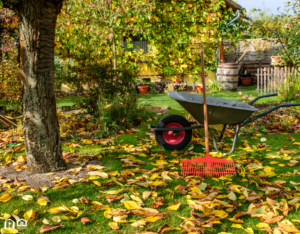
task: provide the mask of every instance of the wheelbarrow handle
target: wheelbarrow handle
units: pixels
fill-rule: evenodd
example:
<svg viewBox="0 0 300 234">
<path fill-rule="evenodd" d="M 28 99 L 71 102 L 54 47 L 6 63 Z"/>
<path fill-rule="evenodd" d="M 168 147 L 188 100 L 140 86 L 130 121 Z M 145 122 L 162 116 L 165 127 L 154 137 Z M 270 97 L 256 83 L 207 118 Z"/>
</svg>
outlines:
<svg viewBox="0 0 300 234">
<path fill-rule="evenodd" d="M 277 96 L 278 94 L 279 93 L 275 93 L 271 94 L 268 94 L 259 96 L 254 99 L 247 104 L 251 105 L 257 101 L 258 100 L 262 98 L 274 96 Z"/>
<path fill-rule="evenodd" d="M 298 106 L 300 106 L 300 103 L 288 103 L 284 104 L 281 104 L 272 108 L 271 109 L 264 112 L 258 115 L 253 117 L 253 118 L 248 119 L 248 120 L 241 124 L 241 126 L 243 126 L 251 122 L 256 120 L 261 117 L 268 114 L 268 113 L 272 112 L 277 109 L 283 107 Z"/>
</svg>

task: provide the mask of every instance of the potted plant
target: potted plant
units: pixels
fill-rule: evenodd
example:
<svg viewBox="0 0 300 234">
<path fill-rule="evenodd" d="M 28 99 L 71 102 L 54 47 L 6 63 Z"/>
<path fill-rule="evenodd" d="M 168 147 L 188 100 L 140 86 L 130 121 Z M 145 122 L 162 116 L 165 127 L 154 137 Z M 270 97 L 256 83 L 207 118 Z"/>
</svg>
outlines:
<svg viewBox="0 0 300 234">
<path fill-rule="evenodd" d="M 196 88 L 197 93 L 203 93 L 203 86 L 201 85 L 195 86 L 195 84 L 199 77 L 199 75 L 193 75 L 191 78 L 192 83 L 193 87 L 193 91 L 195 91 Z M 206 72 L 205 77 L 209 75 L 207 74 Z"/>
<path fill-rule="evenodd" d="M 253 80 L 252 75 L 249 73 L 245 74 L 241 74 L 240 76 L 241 82 L 243 86 L 250 86 L 252 84 Z"/>
<path fill-rule="evenodd" d="M 197 93 L 203 93 L 203 86 L 196 86 L 196 89 Z"/>
<path fill-rule="evenodd" d="M 149 85 L 148 82 L 145 82 L 141 84 L 140 83 L 136 85 L 137 92 L 140 94 L 147 94 L 149 89 Z"/>
</svg>

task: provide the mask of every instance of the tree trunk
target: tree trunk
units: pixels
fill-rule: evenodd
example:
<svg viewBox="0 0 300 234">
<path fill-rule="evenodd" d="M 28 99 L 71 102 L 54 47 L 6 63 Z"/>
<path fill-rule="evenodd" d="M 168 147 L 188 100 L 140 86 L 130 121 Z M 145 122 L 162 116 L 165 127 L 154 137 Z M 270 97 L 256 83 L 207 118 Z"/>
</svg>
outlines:
<svg viewBox="0 0 300 234">
<path fill-rule="evenodd" d="M 62 156 L 62 152 L 54 89 L 54 42 L 56 21 L 63 1 L 55 1 L 25 0 L 21 1 L 9 0 L 3 0 L 3 2 L 17 12 L 19 20 L 20 36 L 20 72 L 23 88 L 23 122 L 24 140 L 27 158 L 28 170 L 38 173 L 42 173 L 61 170 L 66 168 L 65 162 Z"/>
<path fill-rule="evenodd" d="M 192 81 L 192 91 L 195 92 L 195 86 L 196 86 L 194 81 L 193 83 Z"/>
</svg>

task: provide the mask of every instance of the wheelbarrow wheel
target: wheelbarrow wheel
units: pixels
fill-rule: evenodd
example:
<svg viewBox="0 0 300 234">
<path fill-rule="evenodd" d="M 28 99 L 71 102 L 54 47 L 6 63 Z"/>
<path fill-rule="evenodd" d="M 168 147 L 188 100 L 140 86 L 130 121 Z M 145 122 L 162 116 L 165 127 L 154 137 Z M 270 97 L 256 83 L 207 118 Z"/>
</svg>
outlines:
<svg viewBox="0 0 300 234">
<path fill-rule="evenodd" d="M 157 142 L 160 147 L 166 150 L 180 150 L 184 148 L 188 145 L 191 140 L 192 136 L 192 130 L 185 130 L 176 132 L 170 131 L 155 131 L 155 137 Z M 183 117 L 178 115 L 169 115 L 164 117 L 160 120 L 156 126 L 156 128 L 177 128 L 190 127 L 190 125 L 188 121 Z"/>
</svg>

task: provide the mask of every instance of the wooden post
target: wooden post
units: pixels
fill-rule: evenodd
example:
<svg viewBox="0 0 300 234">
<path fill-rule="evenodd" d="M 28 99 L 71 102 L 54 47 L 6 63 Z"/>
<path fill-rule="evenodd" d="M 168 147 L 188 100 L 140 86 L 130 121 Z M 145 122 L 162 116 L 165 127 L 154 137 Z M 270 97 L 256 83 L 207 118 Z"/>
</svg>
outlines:
<svg viewBox="0 0 300 234">
<path fill-rule="evenodd" d="M 202 42 L 201 45 L 201 59 L 202 75 L 203 93 L 203 103 L 204 121 L 205 139 L 205 143 L 206 157 L 209 157 L 209 135 L 208 124 L 207 113 L 206 96 L 206 88 L 205 79 L 204 62 L 203 44 Z"/>
<path fill-rule="evenodd" d="M 256 92 L 257 90 L 257 95 L 259 95 L 259 68 L 257 68 L 257 72 L 256 79 L 257 87 Z"/>
<path fill-rule="evenodd" d="M 268 93 L 270 93 L 270 68 L 269 67 L 267 68 L 268 74 L 267 84 L 268 86 Z"/>
<path fill-rule="evenodd" d="M 267 73 L 267 69 L 265 66 L 264 71 L 264 94 L 266 94 L 266 77 Z"/>
<path fill-rule="evenodd" d="M 260 72 L 260 91 L 262 95 L 263 93 L 263 70 L 261 67 Z"/>
</svg>

